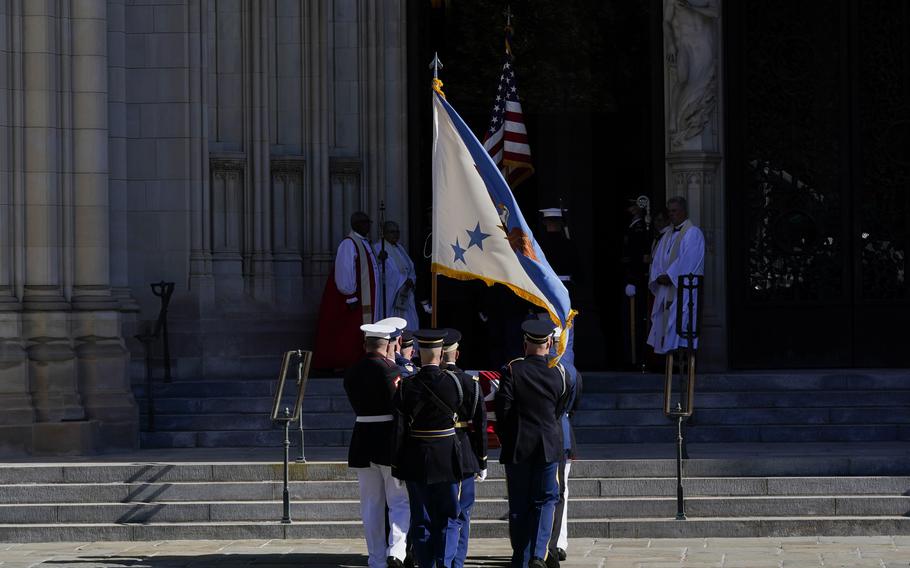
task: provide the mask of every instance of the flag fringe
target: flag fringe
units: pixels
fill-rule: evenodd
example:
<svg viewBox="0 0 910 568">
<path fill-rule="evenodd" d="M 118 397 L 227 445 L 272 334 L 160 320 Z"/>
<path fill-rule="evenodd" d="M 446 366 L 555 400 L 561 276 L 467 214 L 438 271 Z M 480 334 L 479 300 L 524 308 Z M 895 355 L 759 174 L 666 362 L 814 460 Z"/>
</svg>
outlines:
<svg viewBox="0 0 910 568">
<path fill-rule="evenodd" d="M 431 272 L 462 281 L 475 280 L 480 280 L 488 286 L 499 284 L 506 286 L 519 297 L 547 311 L 552 323 L 556 326 L 562 325 L 557 316 L 547 307 L 546 302 L 537 296 L 510 283 L 494 279 L 469 272 L 457 270 L 435 262 L 431 264 Z M 560 335 L 556 356 L 550 360 L 549 366 L 554 368 L 566 350 L 569 329 L 573 326 L 574 319 L 578 312 L 572 308 L 568 315 L 565 327 Z"/>
</svg>

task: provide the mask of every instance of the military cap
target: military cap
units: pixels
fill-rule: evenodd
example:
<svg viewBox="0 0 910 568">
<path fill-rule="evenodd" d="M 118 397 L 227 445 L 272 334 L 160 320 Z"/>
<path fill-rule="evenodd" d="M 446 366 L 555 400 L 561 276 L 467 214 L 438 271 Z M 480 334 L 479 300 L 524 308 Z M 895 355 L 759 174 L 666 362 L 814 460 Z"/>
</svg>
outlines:
<svg viewBox="0 0 910 568">
<path fill-rule="evenodd" d="M 564 210 L 560 208 L 545 208 L 539 210 L 543 218 L 560 218 L 564 216 Z"/>
<path fill-rule="evenodd" d="M 445 330 L 429 329 L 422 329 L 412 333 L 420 348 L 442 348 L 446 335 L 447 335 Z"/>
<path fill-rule="evenodd" d="M 404 347 L 409 347 L 413 346 L 414 342 L 414 337 L 412 332 L 406 330 L 402 332 L 402 338 L 401 345 L 404 349 Z"/>
<path fill-rule="evenodd" d="M 525 321 L 522 325 L 525 340 L 530 343 L 543 344 L 552 336 L 554 329 L 552 322 L 548 320 L 533 319 Z"/>
<path fill-rule="evenodd" d="M 457 349 L 459 341 L 460 343 L 462 335 L 459 331 L 453 328 L 445 328 L 442 330 L 446 332 L 446 336 L 443 344 L 444 350 L 449 351 Z"/>
<path fill-rule="evenodd" d="M 361 331 L 363 331 L 366 338 L 392 339 L 392 334 L 398 331 L 393 326 L 378 324 L 365 324 L 360 326 Z"/>
</svg>

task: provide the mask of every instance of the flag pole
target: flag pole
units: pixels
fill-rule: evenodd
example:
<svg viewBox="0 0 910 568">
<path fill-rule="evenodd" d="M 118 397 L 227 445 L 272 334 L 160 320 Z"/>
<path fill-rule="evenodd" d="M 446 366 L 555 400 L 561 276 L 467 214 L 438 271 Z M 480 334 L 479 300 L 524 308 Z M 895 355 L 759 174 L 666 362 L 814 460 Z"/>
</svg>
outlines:
<svg viewBox="0 0 910 568">
<path fill-rule="evenodd" d="M 437 273 L 435 268 L 431 268 L 432 277 L 431 280 L 431 327 L 436 329 L 438 320 L 437 284 Z M 441 88 L 442 84 L 438 77 L 439 69 L 444 67 L 438 56 L 438 52 L 434 52 L 434 56 L 429 66 L 433 71 L 433 79 L 432 84 L 433 90 L 439 93 L 443 96 Z M 434 217 L 435 215 L 435 202 L 434 204 Z M 435 253 L 435 245 L 433 248 Z M 432 257 L 431 259 L 431 267 L 432 265 Z"/>
</svg>

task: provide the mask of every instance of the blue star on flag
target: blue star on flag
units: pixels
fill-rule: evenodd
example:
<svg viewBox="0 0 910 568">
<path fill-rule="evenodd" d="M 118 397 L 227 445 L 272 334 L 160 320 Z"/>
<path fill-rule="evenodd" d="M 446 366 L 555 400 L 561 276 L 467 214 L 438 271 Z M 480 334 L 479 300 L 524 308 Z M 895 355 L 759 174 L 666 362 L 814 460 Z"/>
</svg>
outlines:
<svg viewBox="0 0 910 568">
<path fill-rule="evenodd" d="M 460 260 L 463 264 L 467 264 L 464 257 L 466 250 L 460 246 L 458 238 L 456 238 L 456 243 L 451 245 L 454 251 L 454 258 L 453 262 L 456 262 Z"/>
<path fill-rule="evenodd" d="M 469 236 L 470 240 L 468 247 L 469 250 L 471 246 L 477 246 L 481 250 L 483 250 L 483 240 L 491 236 L 490 234 L 483 233 L 481 230 L 478 222 L 474 230 L 465 230 Z"/>
</svg>

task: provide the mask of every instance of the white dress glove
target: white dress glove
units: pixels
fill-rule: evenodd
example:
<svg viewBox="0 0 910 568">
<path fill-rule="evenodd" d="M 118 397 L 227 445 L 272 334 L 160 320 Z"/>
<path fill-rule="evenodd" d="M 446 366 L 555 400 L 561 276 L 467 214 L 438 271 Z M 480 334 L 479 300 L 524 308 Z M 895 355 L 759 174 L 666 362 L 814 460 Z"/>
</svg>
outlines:
<svg viewBox="0 0 910 568">
<path fill-rule="evenodd" d="M 634 297 L 636 294 L 636 286 L 632 284 L 627 284 L 625 288 L 625 295 L 629 297 Z"/>
<path fill-rule="evenodd" d="M 478 482 L 482 482 L 486 479 L 487 475 L 487 469 L 482 469 L 479 473 L 475 474 L 475 480 Z"/>
</svg>

